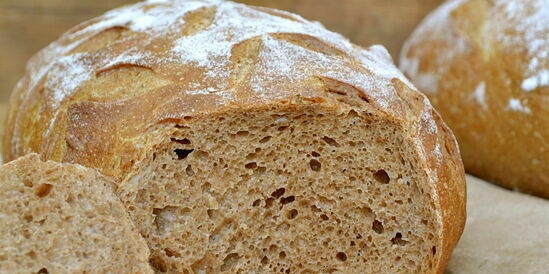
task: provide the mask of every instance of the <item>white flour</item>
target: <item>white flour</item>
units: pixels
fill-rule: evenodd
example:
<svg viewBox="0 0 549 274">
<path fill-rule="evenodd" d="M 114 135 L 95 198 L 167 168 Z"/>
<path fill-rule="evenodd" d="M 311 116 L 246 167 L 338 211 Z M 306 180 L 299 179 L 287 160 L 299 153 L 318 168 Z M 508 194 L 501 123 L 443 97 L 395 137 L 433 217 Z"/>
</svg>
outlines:
<svg viewBox="0 0 549 274">
<path fill-rule="evenodd" d="M 412 85 L 390 62 L 390 57 L 384 48 L 376 47 L 366 50 L 353 46 L 349 41 L 338 34 L 326 30 L 318 23 L 307 21 L 296 15 L 280 11 L 275 12 L 278 16 L 240 4 L 217 0 L 161 1 L 154 0 L 110 11 L 101 17 L 79 26 L 41 52 L 28 66 L 31 76 L 30 87 L 34 86 L 47 74 L 46 89 L 52 92 L 47 95 L 51 106 L 58 107 L 62 101 L 74 94 L 85 82 L 95 77 L 95 72 L 124 63 L 149 67 L 169 63 L 182 67 L 186 66 L 205 70 L 203 76 L 187 84 L 186 94 L 201 94 L 216 93 L 230 101 L 235 90 L 230 86 L 230 78 L 233 67 L 231 63 L 231 51 L 237 44 L 258 36 L 262 42 L 258 59 L 260 71 L 252 71 L 250 85 L 259 96 L 276 96 L 278 83 L 296 82 L 311 77 L 328 77 L 353 85 L 362 90 L 373 92 L 373 99 L 382 106 L 387 107 L 396 96 L 391 84 L 391 79 L 396 78 L 407 84 Z M 112 27 L 120 27 L 146 34 L 142 40 L 134 41 L 135 45 L 119 53 L 100 52 L 89 52 L 73 54 L 69 52 L 88 39 Z M 337 56 L 306 48 L 278 39 L 271 35 L 285 33 L 314 37 L 329 48 L 350 55 L 346 57 Z M 186 36 L 181 34 L 187 13 L 203 8 L 215 8 L 215 14 L 211 22 L 198 32 Z M 159 41 L 169 48 L 160 52 L 145 48 Z M 364 68 L 363 72 L 356 72 L 356 64 Z"/>
</svg>

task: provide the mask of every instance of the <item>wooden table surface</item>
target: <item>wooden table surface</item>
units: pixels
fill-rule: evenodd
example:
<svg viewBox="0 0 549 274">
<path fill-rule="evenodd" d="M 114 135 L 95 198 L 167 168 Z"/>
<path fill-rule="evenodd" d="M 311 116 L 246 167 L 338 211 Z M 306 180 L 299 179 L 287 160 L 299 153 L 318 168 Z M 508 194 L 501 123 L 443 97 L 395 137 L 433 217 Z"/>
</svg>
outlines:
<svg viewBox="0 0 549 274">
<path fill-rule="evenodd" d="M 23 74 L 26 61 L 36 52 L 54 40 L 71 27 L 83 21 L 99 15 L 113 8 L 138 1 L 131 0 L 0 0 L 0 102 L 7 100 L 12 89 Z M 245 3 L 280 8 L 299 13 L 308 19 L 321 21 L 328 28 L 348 37 L 357 44 L 366 45 L 376 43 L 385 45 L 396 59 L 403 41 L 426 13 L 444 0 L 236 0 Z"/>
</svg>

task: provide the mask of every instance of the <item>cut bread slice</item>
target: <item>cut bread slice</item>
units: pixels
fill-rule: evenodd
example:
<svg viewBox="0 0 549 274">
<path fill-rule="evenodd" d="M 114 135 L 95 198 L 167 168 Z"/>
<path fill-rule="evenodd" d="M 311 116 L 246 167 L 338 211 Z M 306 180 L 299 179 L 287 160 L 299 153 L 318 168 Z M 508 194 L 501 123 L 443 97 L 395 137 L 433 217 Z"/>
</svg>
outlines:
<svg viewBox="0 0 549 274">
<path fill-rule="evenodd" d="M 309 273 L 431 273 L 445 248 L 440 232 L 444 230 L 434 186 L 426 183 L 432 180 L 422 165 L 423 157 L 417 150 L 414 140 L 396 123 L 374 114 L 358 114 L 356 109 L 338 104 L 322 104 L 306 102 L 292 102 L 268 108 L 237 109 L 193 120 L 175 127 L 171 135 L 149 152 L 149 156 L 135 167 L 135 172 L 120 185 L 120 195 L 141 233 L 148 241 L 152 251 L 151 263 L 159 272 L 178 273 L 258 272 Z"/>
<path fill-rule="evenodd" d="M 41 162 L 38 155 L 30 154 L 0 167 L 0 273 L 154 273 L 147 262 L 149 252 L 145 241 L 136 231 L 123 205 L 114 193 L 112 182 L 93 170 L 75 165 L 50 162 Z"/>
<path fill-rule="evenodd" d="M 318 24 L 289 13 L 217 0 L 148 1 L 118 9 L 76 27 L 34 57 L 29 64 L 27 73 L 14 92 L 4 144 L 6 159 L 37 150 L 48 159 L 76 163 L 97 169 L 117 182 L 118 192 L 138 230 L 147 241 L 151 250 L 150 263 L 160 273 L 264 273 L 268 272 L 301 273 L 441 273 L 463 229 L 465 218 L 465 182 L 463 168 L 454 138 L 429 103 L 394 66 L 386 50 L 378 45 L 364 50 Z"/>
</svg>

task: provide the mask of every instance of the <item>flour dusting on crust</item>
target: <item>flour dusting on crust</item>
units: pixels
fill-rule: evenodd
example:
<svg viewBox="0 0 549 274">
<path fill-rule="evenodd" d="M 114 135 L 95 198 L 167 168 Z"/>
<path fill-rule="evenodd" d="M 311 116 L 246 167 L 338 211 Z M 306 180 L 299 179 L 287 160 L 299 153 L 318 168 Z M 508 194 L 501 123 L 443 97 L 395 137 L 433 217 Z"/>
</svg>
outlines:
<svg viewBox="0 0 549 274">
<path fill-rule="evenodd" d="M 527 107 L 522 104 L 520 100 L 515 98 L 510 98 L 508 104 L 507 109 L 514 111 L 522 112 L 527 114 L 531 114 L 531 110 Z"/>
<path fill-rule="evenodd" d="M 455 57 L 470 52 L 470 46 L 464 39 L 460 38 L 460 34 L 452 27 L 451 12 L 467 1 L 465 0 L 452 0 L 446 2 L 436 10 L 427 16 L 421 24 L 410 37 L 411 37 L 403 46 L 400 58 L 400 69 L 414 80 L 414 84 L 422 91 L 432 94 L 438 92 L 440 77 L 448 71 Z M 413 56 L 409 57 L 407 54 L 411 46 L 417 43 L 419 39 L 423 39 L 427 37 L 434 39 L 447 49 L 443 53 L 438 55 L 436 60 L 432 60 L 435 71 L 425 71 L 421 69 L 420 59 L 429 49 L 418 50 Z"/>
<path fill-rule="evenodd" d="M 276 83 L 303 81 L 312 77 L 330 77 L 342 82 L 351 84 L 366 92 L 371 92 L 376 103 L 385 108 L 395 102 L 396 93 L 391 87 L 391 79 L 396 78 L 412 87 L 410 82 L 391 64 L 385 49 L 378 47 L 367 50 L 355 46 L 338 34 L 326 30 L 318 23 L 308 21 L 296 15 L 281 11 L 267 11 L 228 1 L 216 0 L 176 0 L 172 1 L 154 0 L 109 11 L 102 16 L 79 25 L 37 55 L 28 65 L 31 91 L 45 77 L 50 107 L 54 110 L 89 80 L 95 77 L 95 72 L 126 64 L 152 68 L 169 65 L 173 67 L 172 73 L 166 70 L 160 73 L 167 78 L 185 78 L 181 74 L 189 67 L 203 69 L 203 73 L 187 83 L 181 83 L 182 92 L 189 94 L 205 94 L 216 93 L 226 100 L 233 100 L 235 90 L 230 80 L 232 70 L 231 51 L 238 44 L 258 37 L 262 43 L 259 58 L 263 65 L 258 67 L 258 71 L 252 71 L 250 86 L 258 96 L 277 96 Z M 122 51 L 111 50 L 115 45 L 96 51 L 88 51 L 81 53 L 70 53 L 95 35 L 116 27 L 124 28 L 134 33 L 144 34 L 141 40 L 125 41 L 123 37 L 116 45 L 124 43 L 131 44 Z M 347 56 L 332 55 L 303 47 L 277 38 L 273 34 L 297 34 L 316 38 L 327 47 L 343 53 Z M 211 22 L 198 32 L 185 35 L 180 34 L 190 12 L 200 12 L 204 9 L 215 9 Z M 162 44 L 167 49 L 155 50 L 157 44 Z M 357 64 L 364 69 L 363 73 L 355 71 Z"/>
<path fill-rule="evenodd" d="M 484 57 L 489 62 L 490 51 L 497 50 L 505 51 L 505 55 L 515 56 L 526 55 L 525 61 L 519 68 L 522 77 L 519 81 L 519 90 L 530 92 L 540 88 L 549 86 L 549 60 L 548 56 L 549 44 L 549 0 L 495 0 L 486 2 L 485 24 L 481 26 L 475 26 L 480 33 L 482 42 L 494 48 L 481 48 L 487 45 L 479 45 L 475 38 L 468 36 L 470 31 L 461 29 L 467 15 L 459 16 L 453 12 L 474 1 L 468 0 L 449 0 L 427 17 L 414 32 L 403 47 L 400 58 L 400 68 L 411 78 L 418 88 L 428 94 L 434 94 L 442 90 L 447 90 L 441 78 L 448 73 L 454 64 L 467 56 L 480 52 L 486 53 Z M 483 109 L 487 108 L 484 86 L 477 86 L 473 96 Z M 522 108 L 513 100 L 507 108 L 526 112 L 526 108 Z M 424 45 L 430 45 L 443 50 L 435 50 L 435 57 L 431 48 Z M 470 13 L 465 7 L 461 12 Z M 467 83 L 467 78 L 462 80 Z"/>
<path fill-rule="evenodd" d="M 524 76 L 521 86 L 523 90 L 529 92 L 543 86 L 549 86 L 549 62 L 548 58 L 549 46 L 549 0 L 536 0 L 532 1 L 516 0 L 497 0 L 495 10 L 504 9 L 503 18 L 499 18 L 498 14 L 494 14 L 494 22 L 507 22 L 502 24 L 495 24 L 495 30 L 499 35 L 496 36 L 500 43 L 504 43 L 519 48 L 526 48 L 529 62 L 525 69 Z"/>
<path fill-rule="evenodd" d="M 81 83 L 87 80 L 91 77 L 91 72 L 88 70 L 91 65 L 90 61 L 84 58 L 85 54 L 75 54 L 73 55 L 63 56 L 59 58 L 51 68 L 49 72 L 49 76 L 46 81 L 45 86 L 52 90 L 47 94 L 51 94 L 51 103 L 55 105 L 58 102 L 62 101 L 75 90 L 76 90 Z"/>
<path fill-rule="evenodd" d="M 486 97 L 486 84 L 483 80 L 483 82 L 479 83 L 475 89 L 473 96 L 477 103 L 481 106 L 482 110 L 487 110 Z"/>
</svg>

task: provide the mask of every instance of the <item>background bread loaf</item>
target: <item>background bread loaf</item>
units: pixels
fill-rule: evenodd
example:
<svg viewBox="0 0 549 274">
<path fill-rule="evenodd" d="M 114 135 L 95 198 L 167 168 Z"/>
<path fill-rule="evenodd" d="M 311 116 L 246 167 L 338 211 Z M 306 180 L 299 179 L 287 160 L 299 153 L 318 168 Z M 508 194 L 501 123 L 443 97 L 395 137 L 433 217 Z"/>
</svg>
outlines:
<svg viewBox="0 0 549 274">
<path fill-rule="evenodd" d="M 465 218 L 465 191 L 464 172 L 453 136 L 429 103 L 394 66 L 387 51 L 379 46 L 363 49 L 334 33 L 291 13 L 263 8 L 256 8 L 225 1 L 198 1 L 154 1 L 118 9 L 73 28 L 30 60 L 26 73 L 13 94 L 4 143 L 7 160 L 34 151 L 41 152 L 44 158 L 81 164 L 96 169 L 117 180 L 118 194 L 151 250 L 150 262 L 157 272 L 176 273 L 236 271 L 251 272 L 327 272 L 441 273 L 463 229 Z"/>
<path fill-rule="evenodd" d="M 402 52 L 400 67 L 421 90 L 425 92 L 457 136 L 466 168 L 468 172 L 511 189 L 516 189 L 549 198 L 549 60 L 547 56 L 549 47 L 549 4 L 546 0 L 502 1 L 453 0 L 446 3 L 426 18 L 407 41 Z"/>
<path fill-rule="evenodd" d="M 40 161 L 38 155 L 31 154 L 1 166 L 0 173 L 0 273 L 154 273 L 147 262 L 149 253 L 146 243 L 134 227 L 122 203 L 114 194 L 114 184 L 95 171 L 81 166 Z"/>
</svg>

